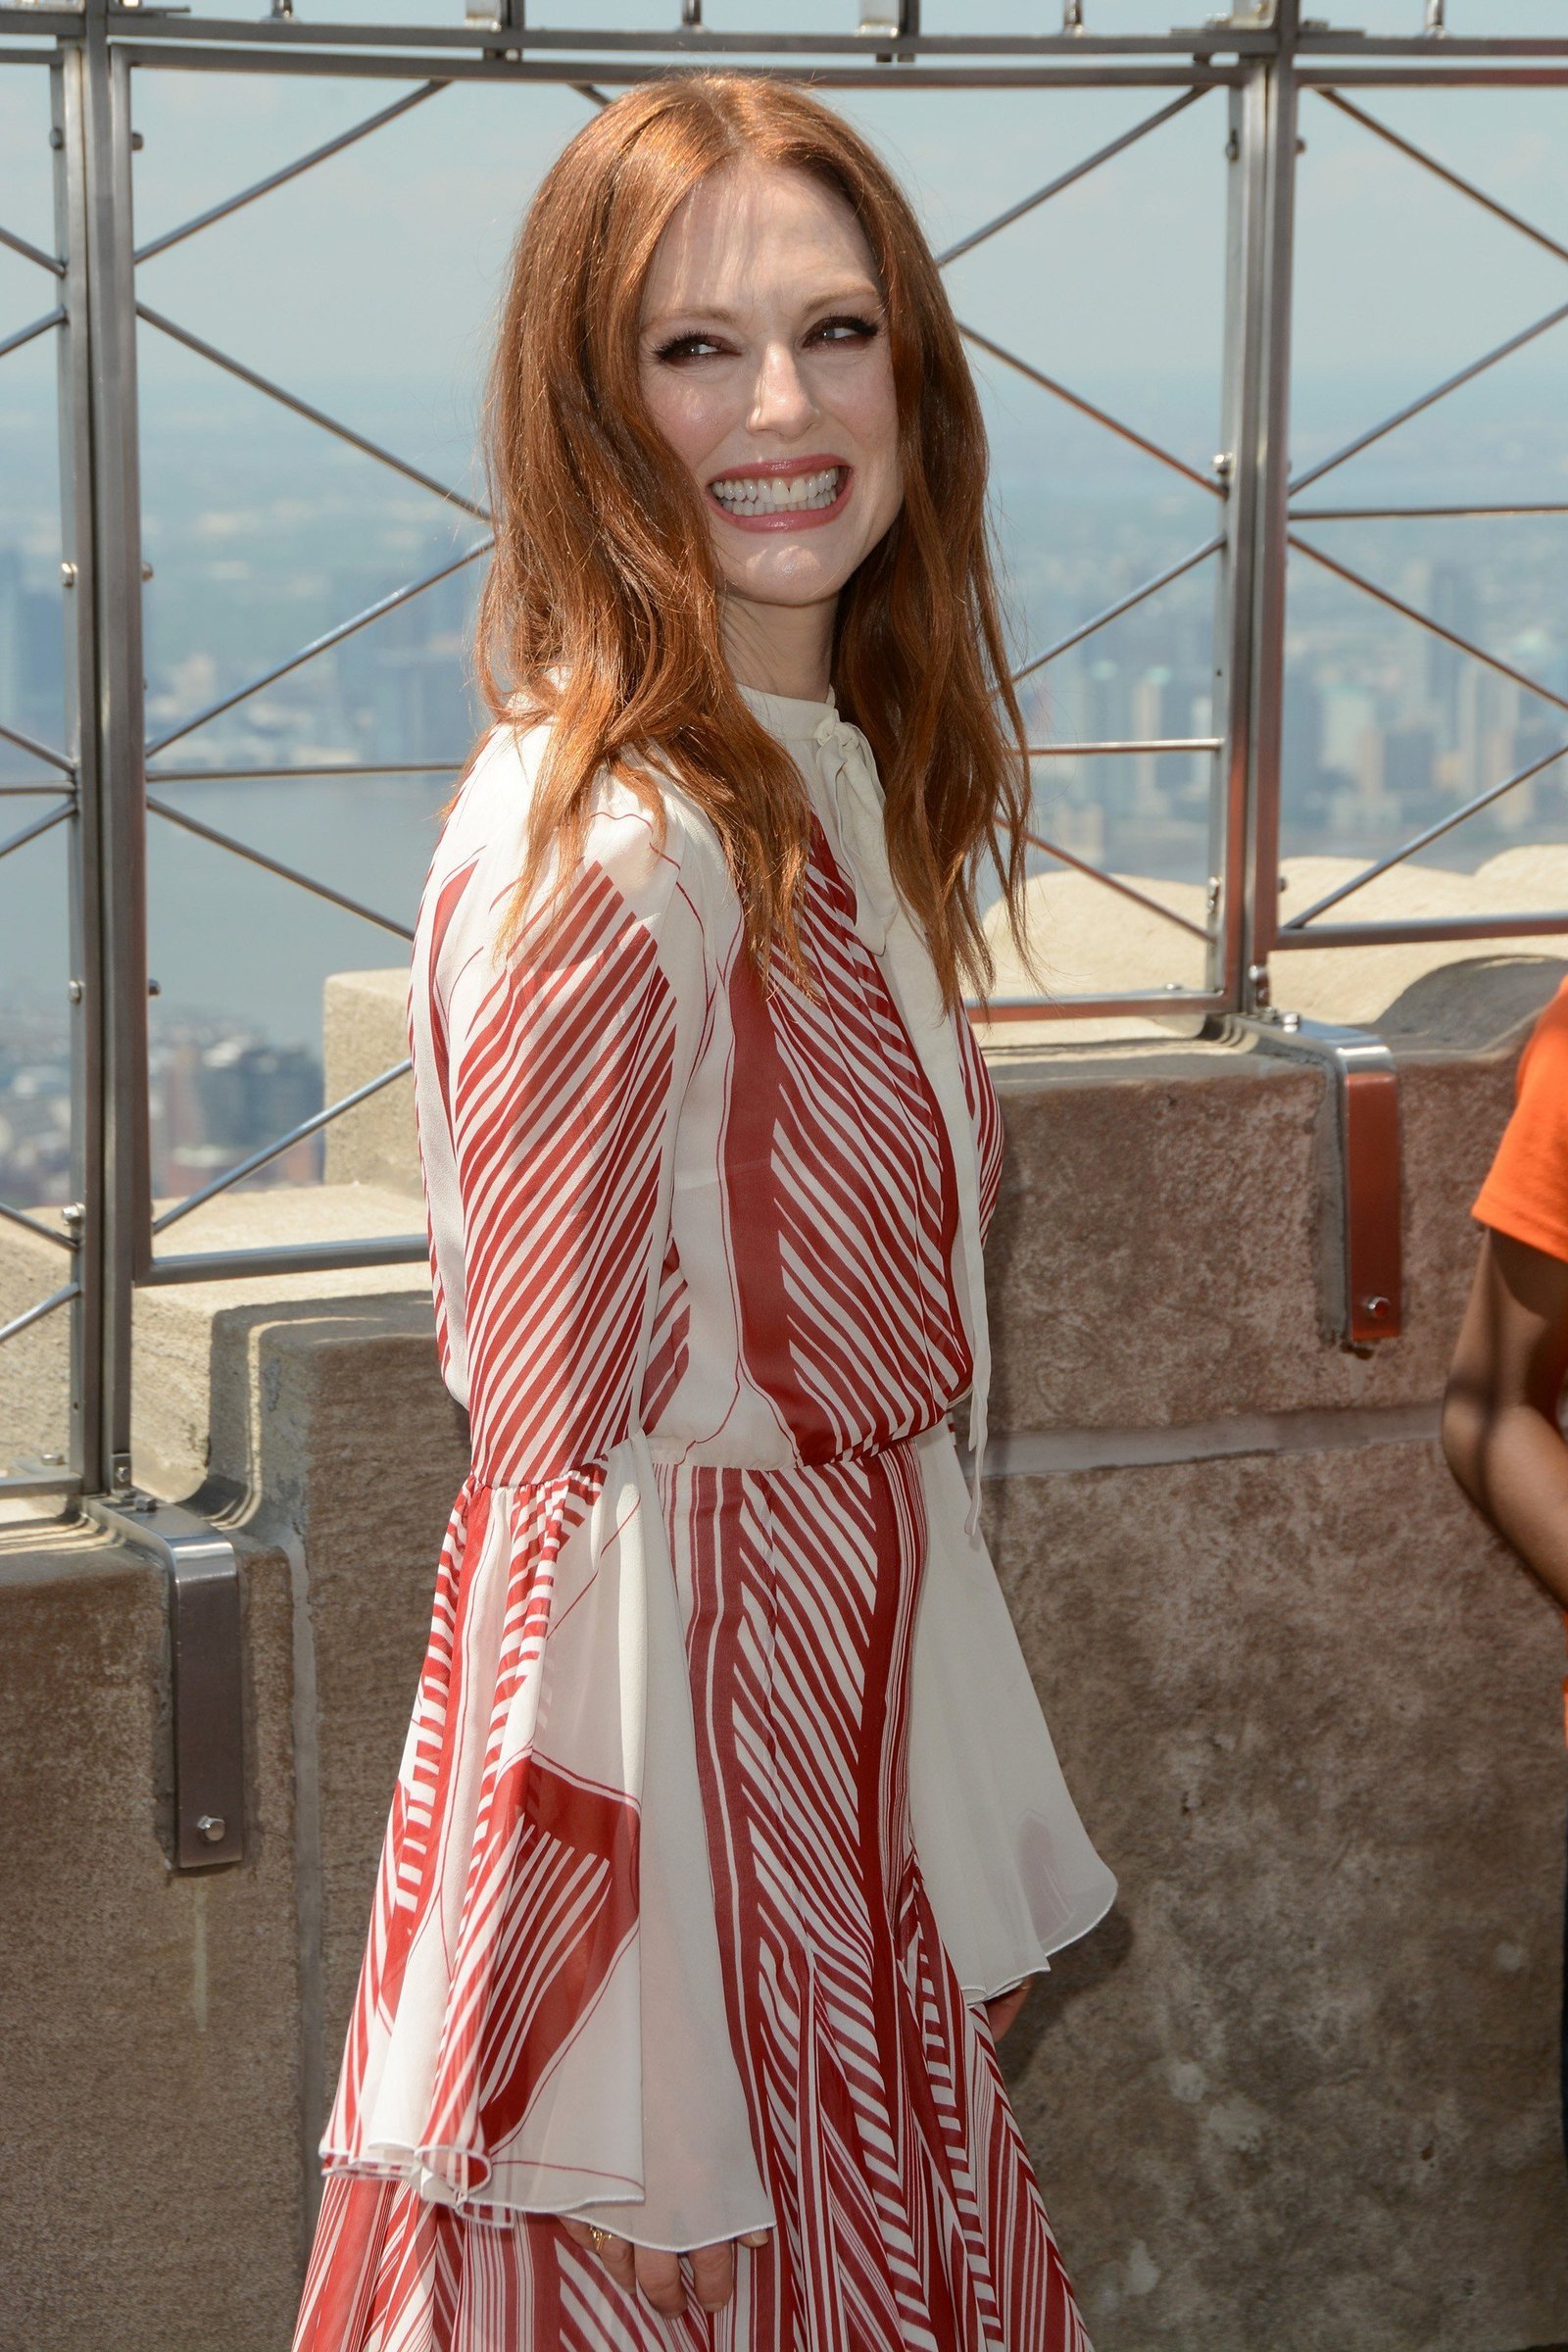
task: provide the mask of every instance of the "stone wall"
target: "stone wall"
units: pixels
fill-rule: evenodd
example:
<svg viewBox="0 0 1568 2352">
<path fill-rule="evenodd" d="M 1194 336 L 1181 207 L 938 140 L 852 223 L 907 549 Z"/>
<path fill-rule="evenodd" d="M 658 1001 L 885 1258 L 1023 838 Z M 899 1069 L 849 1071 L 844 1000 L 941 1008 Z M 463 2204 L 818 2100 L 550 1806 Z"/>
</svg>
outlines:
<svg viewBox="0 0 1568 2352">
<path fill-rule="evenodd" d="M 1221 1047 L 1157 1037 L 1074 1051 L 993 1039 L 1010 1149 L 990 1268 L 998 1356 L 988 1528 L 1071 1784 L 1123 1890 L 1115 1912 L 1037 1987 L 1006 2050 L 1016 2100 L 1100 2352 L 1516 2352 L 1568 2336 L 1568 2205 L 1554 2105 L 1565 1795 L 1560 1625 L 1451 1488 L 1434 1444 L 1437 1400 L 1476 1246 L 1466 1211 L 1505 1116 L 1516 1048 L 1561 967 L 1506 957 L 1419 979 L 1385 1015 L 1402 1074 L 1407 1332 L 1365 1359 L 1341 1353 L 1320 1329 L 1323 1089 L 1314 1072 Z M 24 1772 L 0 1943 L 14 1984 L 20 1943 L 42 2029 L 17 2112 L 50 2171 L 25 2182 L 24 2327 L 0 2315 L 0 2348 L 282 2344 L 310 2196 L 303 2157 L 331 2084 L 450 1498 L 465 1470 L 461 1429 L 435 1376 L 428 1305 L 408 1274 L 159 1294 L 140 1330 L 143 1473 L 227 1496 L 247 1538 L 260 1835 L 242 1871 L 197 1886 L 166 1877 L 155 1838 L 159 1609 L 144 1570 L 39 1544 L 4 1590 L 14 1684 L 5 1721 Z M 333 1152 L 330 1214 L 391 1231 L 414 1205 L 403 1090 Z M 400 990 L 383 975 L 333 983 L 334 1092 L 399 1058 Z M 64 2317 L 53 2309 L 71 2185 L 71 2230 L 106 2250 Z M 215 2266 L 188 2222 L 225 2208 L 228 2246 Z M 197 1904 L 205 1923 L 207 2022 L 192 2007 Z"/>
</svg>

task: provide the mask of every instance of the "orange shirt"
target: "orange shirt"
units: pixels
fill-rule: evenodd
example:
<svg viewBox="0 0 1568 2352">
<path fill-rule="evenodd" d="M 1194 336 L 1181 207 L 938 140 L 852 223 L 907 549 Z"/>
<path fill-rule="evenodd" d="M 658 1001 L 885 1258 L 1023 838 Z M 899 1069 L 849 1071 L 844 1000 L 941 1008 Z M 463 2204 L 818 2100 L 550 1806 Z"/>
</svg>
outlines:
<svg viewBox="0 0 1568 2352">
<path fill-rule="evenodd" d="M 1568 1262 L 1568 984 L 1566 980 L 1543 1012 L 1518 1067 L 1515 1108 L 1472 1213 L 1480 1222 L 1549 1255 Z"/>
<path fill-rule="evenodd" d="M 1543 1012 L 1518 1065 L 1515 1106 L 1493 1164 L 1472 1211 L 1478 1221 L 1549 1255 L 1568 1262 L 1568 984 L 1566 980 Z M 1568 1682 L 1564 1684 L 1565 1733 L 1568 1729 Z"/>
</svg>

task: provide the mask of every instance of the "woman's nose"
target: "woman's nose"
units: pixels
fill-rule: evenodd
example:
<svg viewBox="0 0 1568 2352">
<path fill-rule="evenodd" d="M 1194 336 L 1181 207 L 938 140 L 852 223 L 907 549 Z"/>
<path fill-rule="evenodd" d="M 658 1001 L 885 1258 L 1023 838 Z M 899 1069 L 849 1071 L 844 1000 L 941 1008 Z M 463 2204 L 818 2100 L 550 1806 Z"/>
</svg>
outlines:
<svg viewBox="0 0 1568 2352">
<path fill-rule="evenodd" d="M 795 437 L 814 414 L 814 404 L 793 351 L 786 345 L 768 347 L 762 356 L 755 386 L 749 427 L 756 432 L 769 431 Z"/>
</svg>

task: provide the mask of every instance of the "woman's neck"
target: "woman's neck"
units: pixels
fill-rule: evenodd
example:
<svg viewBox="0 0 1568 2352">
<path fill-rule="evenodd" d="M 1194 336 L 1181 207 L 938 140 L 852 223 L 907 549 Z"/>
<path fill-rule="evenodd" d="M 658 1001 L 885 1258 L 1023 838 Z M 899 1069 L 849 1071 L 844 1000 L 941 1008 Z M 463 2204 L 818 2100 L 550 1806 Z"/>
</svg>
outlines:
<svg viewBox="0 0 1568 2352">
<path fill-rule="evenodd" d="M 759 691 L 790 699 L 824 702 L 830 690 L 831 656 L 836 598 L 823 604 L 795 607 L 756 604 L 732 594 L 725 596 L 721 610 L 724 652 L 735 680 Z"/>
</svg>

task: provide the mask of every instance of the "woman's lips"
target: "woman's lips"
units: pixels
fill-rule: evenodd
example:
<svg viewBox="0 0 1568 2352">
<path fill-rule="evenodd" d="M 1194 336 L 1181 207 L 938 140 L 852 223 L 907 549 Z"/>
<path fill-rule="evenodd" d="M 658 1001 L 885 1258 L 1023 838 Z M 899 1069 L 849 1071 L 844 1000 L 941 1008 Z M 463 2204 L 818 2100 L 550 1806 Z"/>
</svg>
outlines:
<svg viewBox="0 0 1568 2352">
<path fill-rule="evenodd" d="M 749 466 L 716 477 L 705 488 L 706 501 L 734 527 L 747 532 L 779 532 L 815 527 L 833 521 L 844 512 L 851 494 L 854 468 L 838 460 L 811 460 L 785 466 L 774 464 Z M 814 477 L 826 477 L 836 472 L 840 476 L 836 493 L 821 504 L 769 506 L 762 504 L 774 482 L 815 484 Z M 732 506 L 717 495 L 718 484 L 744 486 L 758 502 L 754 505 Z"/>
</svg>

